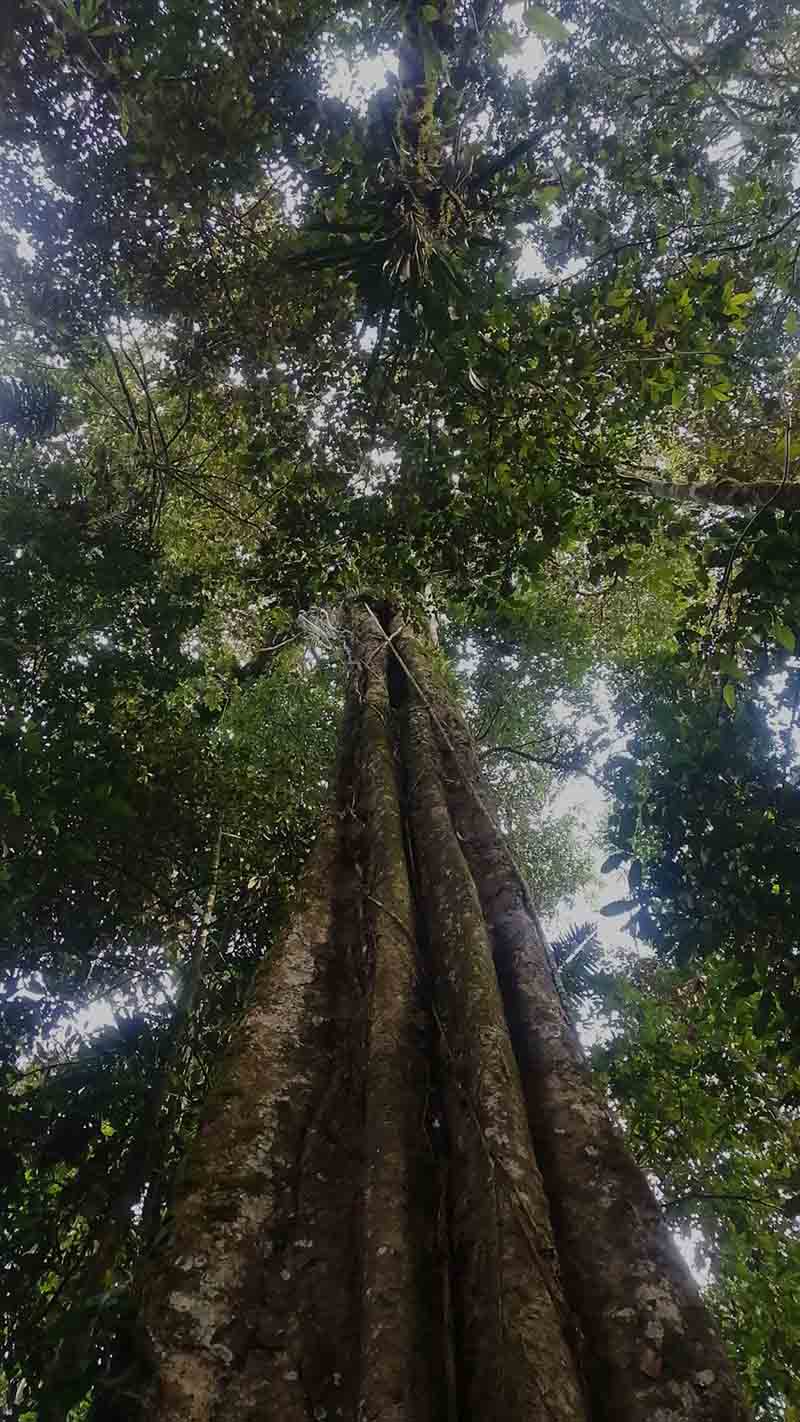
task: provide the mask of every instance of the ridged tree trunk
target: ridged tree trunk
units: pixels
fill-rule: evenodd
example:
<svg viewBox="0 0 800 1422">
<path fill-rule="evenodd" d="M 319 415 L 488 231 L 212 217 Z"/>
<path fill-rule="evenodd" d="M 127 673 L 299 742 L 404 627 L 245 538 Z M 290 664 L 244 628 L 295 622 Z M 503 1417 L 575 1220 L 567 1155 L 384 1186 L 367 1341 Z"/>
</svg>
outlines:
<svg viewBox="0 0 800 1422">
<path fill-rule="evenodd" d="M 645 1180 L 627 1154 L 591 1082 L 559 995 L 541 928 L 485 798 L 475 752 L 461 717 L 434 671 L 430 650 L 399 622 L 362 608 L 349 615 L 351 670 L 334 809 L 319 836 L 292 924 L 262 970 L 179 1186 L 172 1239 L 145 1281 L 143 1316 L 154 1365 L 146 1412 L 156 1422 L 611 1422 L 740 1422 L 748 1415 L 722 1350 Z"/>
</svg>

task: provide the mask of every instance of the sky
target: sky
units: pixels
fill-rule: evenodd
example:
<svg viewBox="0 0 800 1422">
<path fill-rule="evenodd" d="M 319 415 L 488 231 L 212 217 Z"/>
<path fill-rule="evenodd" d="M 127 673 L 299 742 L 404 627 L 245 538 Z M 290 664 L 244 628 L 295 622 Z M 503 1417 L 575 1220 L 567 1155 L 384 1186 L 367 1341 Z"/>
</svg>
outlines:
<svg viewBox="0 0 800 1422">
<path fill-rule="evenodd" d="M 396 73 L 398 55 L 386 49 L 351 66 L 341 59 L 333 63 L 328 81 L 327 90 L 330 95 L 365 111 L 370 97 L 386 84 L 386 71 Z M 501 61 L 510 74 L 521 73 L 531 81 L 540 73 L 546 62 L 547 52 L 544 43 L 534 34 L 528 34 L 516 52 Z M 525 5 L 521 2 L 504 6 L 507 21 L 525 29 L 523 15 Z"/>
<path fill-rule="evenodd" d="M 585 775 L 574 775 L 565 782 L 553 801 L 551 809 L 554 815 L 574 814 L 579 837 L 591 848 L 595 878 L 573 899 L 565 901 L 547 924 L 549 935 L 554 937 L 563 932 L 572 923 L 596 918 L 598 939 L 609 952 L 621 947 L 628 951 L 635 946 L 634 940 L 619 927 L 625 919 L 597 917 L 601 908 L 612 901 L 628 897 L 627 877 L 623 870 L 601 875 L 600 868 L 610 851 L 605 835 L 611 800 L 596 781 Z M 610 694 L 599 679 L 593 687 L 593 699 L 602 718 L 603 728 L 611 742 L 604 753 L 604 760 L 624 749 L 624 741 L 615 726 Z M 588 734 L 597 729 L 597 721 L 587 718 L 586 725 L 576 727 L 580 734 Z M 573 714 L 571 707 L 564 713 L 571 718 Z"/>
</svg>

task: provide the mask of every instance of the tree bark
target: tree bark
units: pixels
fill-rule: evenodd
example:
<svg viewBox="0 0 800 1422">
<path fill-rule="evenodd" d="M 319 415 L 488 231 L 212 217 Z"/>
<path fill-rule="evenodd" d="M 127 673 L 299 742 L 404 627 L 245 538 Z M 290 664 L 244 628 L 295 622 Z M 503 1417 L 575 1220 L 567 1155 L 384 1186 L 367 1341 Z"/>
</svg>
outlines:
<svg viewBox="0 0 800 1422">
<path fill-rule="evenodd" d="M 741 482 L 727 477 L 707 482 L 675 483 L 650 479 L 626 478 L 624 483 L 640 492 L 677 502 L 689 501 L 704 504 L 756 510 L 767 506 L 781 509 L 787 512 L 794 512 L 800 509 L 800 483 L 773 481 Z"/>
<path fill-rule="evenodd" d="M 477 760 L 463 721 L 433 671 L 432 653 L 397 622 L 360 608 L 349 613 L 350 674 L 335 807 L 320 836 L 293 923 L 256 978 L 253 995 L 210 1100 L 175 1201 L 173 1238 L 143 1280 L 143 1321 L 152 1357 L 146 1409 L 155 1422 L 312 1422 L 645 1422 L 743 1422 L 748 1415 L 716 1338 L 654 1200 L 591 1086 L 572 1027 L 562 1008 L 541 928 L 484 797 Z"/>
<path fill-rule="evenodd" d="M 432 711 L 443 753 L 450 811 L 493 938 L 495 963 L 509 1032 L 520 1071 L 536 1155 L 545 1180 L 567 1293 L 581 1322 L 585 1341 L 584 1358 L 594 1422 L 708 1419 L 738 1419 L 748 1416 L 738 1387 L 695 1284 L 674 1243 L 646 1179 L 630 1157 L 604 1103 L 595 1090 L 572 1023 L 559 994 L 553 961 L 530 895 L 492 813 L 476 749 L 459 714 L 433 674 L 415 639 L 406 631 L 396 638 L 397 648 Z"/>
<path fill-rule="evenodd" d="M 429 969 L 432 975 L 432 1010 L 438 1031 L 450 1168 L 449 1212 L 456 1353 L 462 1414 L 487 1421 L 521 1418 L 583 1419 L 587 1417 L 576 1359 L 570 1347 L 576 1330 L 562 1292 L 548 1208 L 527 1125 L 520 1082 L 505 1022 L 486 926 L 475 887 L 451 823 L 441 779 L 439 750 L 426 706 L 413 690 L 407 701 L 407 756 L 412 843 Z"/>
</svg>

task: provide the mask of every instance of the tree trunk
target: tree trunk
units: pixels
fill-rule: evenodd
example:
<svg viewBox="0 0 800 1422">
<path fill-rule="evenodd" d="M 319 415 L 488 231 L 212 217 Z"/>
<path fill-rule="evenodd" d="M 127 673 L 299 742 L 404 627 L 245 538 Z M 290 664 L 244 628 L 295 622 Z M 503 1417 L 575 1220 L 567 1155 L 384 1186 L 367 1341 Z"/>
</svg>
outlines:
<svg viewBox="0 0 800 1422">
<path fill-rule="evenodd" d="M 540 926 L 483 794 L 477 760 L 463 721 L 434 673 L 432 653 L 400 623 L 359 608 L 349 618 L 351 669 L 334 809 L 319 836 L 292 925 L 261 971 L 178 1188 L 172 1239 L 143 1282 L 143 1320 L 153 1360 L 146 1407 L 154 1422 L 323 1422 L 701 1422 L 742 1422 L 748 1416 L 725 1358 L 646 1183 L 626 1153 L 591 1083 L 560 999 Z"/>
<path fill-rule="evenodd" d="M 768 506 L 791 512 L 800 510 L 800 483 L 772 481 L 741 482 L 727 477 L 707 482 L 676 483 L 664 481 L 626 477 L 623 483 L 636 491 L 677 502 L 691 501 L 707 505 L 715 505 L 754 510 Z"/>
</svg>

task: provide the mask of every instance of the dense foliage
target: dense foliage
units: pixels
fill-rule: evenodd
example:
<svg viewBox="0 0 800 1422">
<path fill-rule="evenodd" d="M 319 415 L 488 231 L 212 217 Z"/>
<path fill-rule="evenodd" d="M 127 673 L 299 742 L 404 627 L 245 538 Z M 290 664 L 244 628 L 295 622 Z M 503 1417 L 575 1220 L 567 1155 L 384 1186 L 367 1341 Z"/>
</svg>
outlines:
<svg viewBox="0 0 800 1422">
<path fill-rule="evenodd" d="M 168 1225 L 169 1184 L 257 962 L 282 924 L 330 777 L 341 684 L 329 619 L 343 596 L 376 594 L 439 622 L 505 823 L 544 913 L 585 885 L 591 866 L 555 796 L 576 773 L 612 794 L 608 868 L 628 875 L 617 909 L 666 966 L 627 971 L 615 985 L 590 927 L 579 924 L 555 942 L 565 986 L 584 1016 L 611 1011 L 608 1080 L 642 1156 L 676 1211 L 702 1228 L 716 1304 L 765 1419 L 799 1408 L 796 1183 L 784 1159 L 796 1145 L 800 1011 L 798 761 L 797 399 L 800 15 L 796 4 L 729 0 L 511 5 L 440 0 L 392 7 L 240 0 L 10 0 L 0 19 L 0 738 L 3 1205 L 5 1415 L 26 1421 L 103 1415 L 108 1378 L 124 1376 L 136 1341 L 127 1325 L 136 1259 Z M 753 509 L 681 499 L 687 480 L 770 486 Z"/>
<path fill-rule="evenodd" d="M 629 1139 L 641 1162 L 658 1182 L 669 1217 L 693 1239 L 697 1263 L 707 1272 L 723 1330 L 763 1416 L 781 1415 L 783 1396 L 796 1408 L 800 1389 L 798 1354 L 800 1284 L 798 1138 L 800 1127 L 800 1075 L 781 1061 L 779 1034 L 758 1024 L 759 998 L 741 993 L 725 960 L 708 959 L 701 974 L 677 973 L 647 965 L 618 980 L 607 1001 L 613 1004 L 617 1032 L 610 1044 L 596 1051 L 596 1065 L 605 1072 L 614 1098 L 625 1113 Z"/>
</svg>

